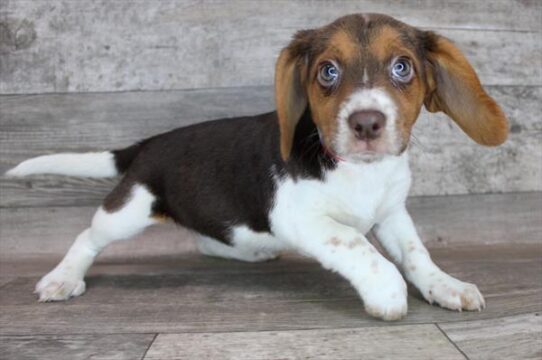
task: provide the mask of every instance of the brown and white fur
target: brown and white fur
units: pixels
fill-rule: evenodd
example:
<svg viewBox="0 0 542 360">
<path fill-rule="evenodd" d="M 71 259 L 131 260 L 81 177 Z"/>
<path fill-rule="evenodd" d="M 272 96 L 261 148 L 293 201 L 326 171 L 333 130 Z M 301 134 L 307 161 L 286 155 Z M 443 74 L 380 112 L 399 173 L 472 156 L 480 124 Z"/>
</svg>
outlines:
<svg viewBox="0 0 542 360">
<path fill-rule="evenodd" d="M 129 238 L 166 217 L 201 234 L 198 246 L 203 254 L 247 261 L 261 261 L 273 258 L 282 250 L 294 250 L 316 259 L 326 268 L 337 272 L 347 279 L 358 292 L 368 313 L 384 320 L 399 319 L 407 314 L 407 280 L 417 288 L 428 302 L 453 310 L 481 310 L 485 305 L 483 297 L 475 285 L 453 278 L 435 264 L 420 239 L 405 206 L 411 180 L 407 154 L 411 130 L 423 105 L 431 112 L 442 111 L 452 118 L 469 137 L 482 145 L 498 145 L 506 140 L 508 123 L 498 105 L 484 91 L 476 74 L 463 55 L 451 41 L 432 32 L 419 30 L 384 15 L 362 14 L 343 17 L 324 27 L 298 32 L 278 57 L 275 80 L 276 112 L 251 117 L 219 120 L 182 128 L 145 140 L 126 149 L 100 153 L 51 155 L 28 160 L 11 170 L 7 175 L 20 176 L 41 173 L 102 177 L 123 174 L 123 178 L 95 214 L 90 227 L 82 232 L 59 265 L 40 280 L 36 287 L 40 301 L 66 300 L 85 291 L 84 276 L 98 254 L 111 242 Z M 372 228 L 395 263 L 389 262 L 365 237 Z"/>
</svg>

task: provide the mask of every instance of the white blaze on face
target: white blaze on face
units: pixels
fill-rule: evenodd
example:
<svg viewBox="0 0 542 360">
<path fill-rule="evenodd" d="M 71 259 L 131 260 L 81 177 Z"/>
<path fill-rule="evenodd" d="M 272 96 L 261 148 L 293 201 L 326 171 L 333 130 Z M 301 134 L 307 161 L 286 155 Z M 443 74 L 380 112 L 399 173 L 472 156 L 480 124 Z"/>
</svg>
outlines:
<svg viewBox="0 0 542 360">
<path fill-rule="evenodd" d="M 343 102 L 337 117 L 337 133 L 333 143 L 335 152 L 340 156 L 348 160 L 359 161 L 376 160 L 387 154 L 398 154 L 400 147 L 400 142 L 396 131 L 397 111 L 397 107 L 393 100 L 384 89 L 377 88 L 372 89 L 362 89 L 355 92 Z M 350 128 L 348 122 L 349 116 L 356 112 L 369 110 L 380 111 L 385 115 L 386 121 L 385 128 L 380 138 L 371 141 L 371 149 L 367 152 L 367 143 L 356 138 L 354 133 Z"/>
</svg>

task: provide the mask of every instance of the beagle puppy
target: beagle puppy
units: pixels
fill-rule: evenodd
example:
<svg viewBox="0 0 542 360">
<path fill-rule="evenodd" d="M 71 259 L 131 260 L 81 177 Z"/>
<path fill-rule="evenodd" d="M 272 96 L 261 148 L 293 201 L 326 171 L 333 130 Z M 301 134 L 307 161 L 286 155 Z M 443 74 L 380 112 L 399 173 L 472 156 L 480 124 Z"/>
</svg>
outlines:
<svg viewBox="0 0 542 360">
<path fill-rule="evenodd" d="M 98 254 L 110 243 L 129 238 L 166 218 L 199 234 L 198 247 L 203 254 L 253 262 L 274 259 L 282 250 L 293 250 L 317 260 L 324 267 L 340 274 L 357 290 L 369 315 L 386 320 L 400 319 L 407 314 L 407 290 L 405 279 L 413 284 L 428 302 L 453 310 L 482 310 L 486 303 L 476 286 L 451 277 L 434 263 L 419 236 L 405 206 L 411 180 L 407 153 L 412 128 L 423 105 L 431 112 L 444 111 L 470 137 L 479 144 L 493 146 L 503 143 L 507 136 L 507 121 L 499 106 L 483 89 L 475 72 L 464 56 L 451 41 L 430 31 L 419 30 L 385 15 L 373 14 L 356 14 L 343 17 L 324 27 L 297 32 L 287 47 L 282 50 L 276 64 L 275 85 L 276 112 L 249 117 L 216 120 L 185 127 L 152 137 L 120 150 L 80 154 L 57 154 L 28 159 L 7 173 L 13 177 L 42 173 L 92 177 L 112 177 L 121 174 L 122 178 L 95 213 L 90 226 L 79 235 L 61 262 L 38 282 L 35 289 L 40 301 L 58 301 L 81 295 L 85 290 L 84 276 Z M 372 229 L 394 264 L 379 253 L 365 236 Z"/>
</svg>

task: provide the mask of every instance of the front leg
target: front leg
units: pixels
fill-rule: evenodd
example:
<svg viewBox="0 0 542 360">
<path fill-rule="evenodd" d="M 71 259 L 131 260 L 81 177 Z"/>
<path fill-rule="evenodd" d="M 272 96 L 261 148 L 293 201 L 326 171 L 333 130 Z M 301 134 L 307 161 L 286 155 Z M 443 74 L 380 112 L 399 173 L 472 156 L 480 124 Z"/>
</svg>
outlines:
<svg viewBox="0 0 542 360">
<path fill-rule="evenodd" d="M 442 307 L 454 310 L 480 310 L 485 307 L 485 301 L 476 285 L 460 281 L 444 272 L 433 262 L 427 250 L 418 236 L 411 218 L 405 207 L 401 206 L 393 212 L 376 226 L 376 234 L 379 240 L 403 271 L 408 281 L 417 287 L 426 300 L 431 303 L 436 302 Z"/>
<path fill-rule="evenodd" d="M 339 223 L 328 217 L 323 216 L 305 222 L 300 226 L 296 226 L 297 230 L 295 234 L 290 234 L 283 236 L 290 240 L 292 246 L 304 254 L 315 258 L 326 268 L 337 272 L 350 281 L 363 300 L 366 311 L 373 316 L 386 320 L 398 320 L 407 314 L 407 297 L 406 284 L 397 268 L 379 253 L 363 234 L 352 228 Z"/>
</svg>

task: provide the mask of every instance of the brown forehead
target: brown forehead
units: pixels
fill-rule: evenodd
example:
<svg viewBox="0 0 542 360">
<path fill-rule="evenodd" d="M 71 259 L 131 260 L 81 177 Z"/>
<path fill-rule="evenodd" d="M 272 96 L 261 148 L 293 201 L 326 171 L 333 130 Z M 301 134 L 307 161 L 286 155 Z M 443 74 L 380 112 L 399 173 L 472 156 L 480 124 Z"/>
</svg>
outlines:
<svg viewBox="0 0 542 360">
<path fill-rule="evenodd" d="M 384 25 L 381 28 L 379 32 L 375 33 L 368 47 L 368 51 L 379 60 L 384 61 L 394 54 L 399 55 L 408 55 L 411 57 L 415 57 L 409 42 L 405 41 L 405 35 L 397 29 L 393 27 Z M 408 54 L 399 54 L 402 52 Z"/>
<path fill-rule="evenodd" d="M 364 55 L 370 55 L 375 57 L 381 61 L 385 61 L 393 54 L 402 52 L 412 57 L 416 57 L 420 45 L 418 39 L 416 29 L 387 16 L 372 14 L 367 15 L 354 15 L 341 18 L 322 30 L 321 39 L 325 39 L 325 46 L 321 47 L 324 51 L 321 52 L 322 57 L 330 53 L 337 53 L 344 58 L 353 60 Z"/>
<path fill-rule="evenodd" d="M 349 33 L 341 29 L 338 29 L 332 33 L 327 38 L 325 44 L 317 57 L 318 60 L 329 59 L 338 59 L 343 61 L 359 57 L 360 51 L 360 44 L 354 40 Z"/>
</svg>

